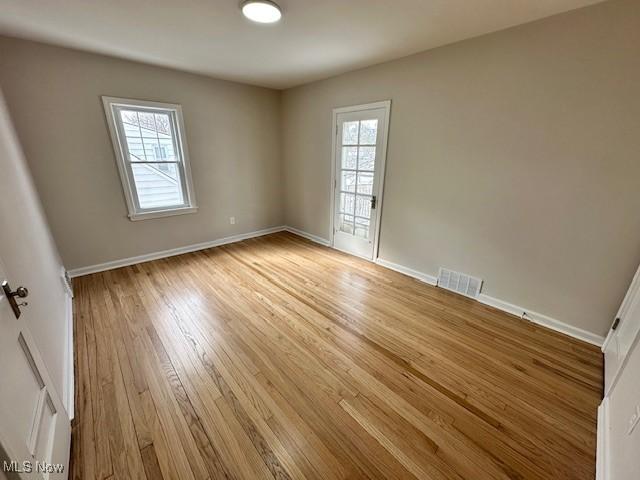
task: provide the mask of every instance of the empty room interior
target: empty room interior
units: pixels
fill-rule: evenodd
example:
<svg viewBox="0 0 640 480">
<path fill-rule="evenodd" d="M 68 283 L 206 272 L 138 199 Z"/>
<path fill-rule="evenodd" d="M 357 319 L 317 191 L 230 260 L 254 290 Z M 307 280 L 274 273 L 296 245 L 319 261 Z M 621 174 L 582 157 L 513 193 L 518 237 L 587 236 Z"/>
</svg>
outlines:
<svg viewBox="0 0 640 480">
<path fill-rule="evenodd" d="M 0 480 L 27 479 L 50 480 L 357 480 L 640 480 L 640 79 L 640 0 L 148 0 L 142 1 L 0 0 Z"/>
</svg>

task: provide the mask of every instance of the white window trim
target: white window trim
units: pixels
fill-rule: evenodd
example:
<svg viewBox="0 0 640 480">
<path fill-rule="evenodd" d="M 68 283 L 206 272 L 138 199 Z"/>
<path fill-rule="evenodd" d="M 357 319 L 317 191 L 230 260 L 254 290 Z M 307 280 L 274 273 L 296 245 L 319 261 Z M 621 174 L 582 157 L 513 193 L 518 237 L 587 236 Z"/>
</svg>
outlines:
<svg viewBox="0 0 640 480">
<path fill-rule="evenodd" d="M 181 105 L 123 98 L 103 96 L 102 99 L 119 173 L 121 178 L 125 199 L 128 210 L 128 217 L 133 221 L 192 213 L 198 210 L 196 203 L 185 132 Z M 125 106 L 138 107 L 152 110 L 156 109 L 164 111 L 168 110 L 173 113 L 176 130 L 176 140 L 182 164 L 185 205 L 176 207 L 147 209 L 137 208 L 137 202 L 134 196 L 135 189 L 134 182 L 122 145 L 114 108 L 119 106 Z"/>
</svg>

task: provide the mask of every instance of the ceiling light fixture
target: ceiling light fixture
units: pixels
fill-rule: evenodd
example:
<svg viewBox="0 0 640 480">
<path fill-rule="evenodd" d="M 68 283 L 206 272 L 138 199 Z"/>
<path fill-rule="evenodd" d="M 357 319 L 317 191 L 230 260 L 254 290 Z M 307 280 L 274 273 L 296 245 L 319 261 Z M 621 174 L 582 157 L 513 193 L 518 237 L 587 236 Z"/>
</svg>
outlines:
<svg viewBox="0 0 640 480">
<path fill-rule="evenodd" d="M 266 0 L 247 0 L 242 5 L 242 12 L 245 17 L 255 22 L 262 23 L 273 23 L 278 21 L 282 18 L 282 13 L 280 7 L 272 1 Z"/>
</svg>

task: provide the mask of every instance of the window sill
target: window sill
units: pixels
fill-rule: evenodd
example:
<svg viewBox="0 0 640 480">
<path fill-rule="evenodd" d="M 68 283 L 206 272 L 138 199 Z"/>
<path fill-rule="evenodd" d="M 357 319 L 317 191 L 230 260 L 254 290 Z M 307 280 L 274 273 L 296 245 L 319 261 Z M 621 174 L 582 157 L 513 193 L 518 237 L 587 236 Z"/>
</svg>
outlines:
<svg viewBox="0 0 640 480">
<path fill-rule="evenodd" d="M 198 208 L 194 206 L 195 207 L 187 207 L 153 211 L 129 214 L 129 219 L 132 221 L 137 221 L 170 216 L 180 215 L 193 213 L 197 212 Z"/>
</svg>

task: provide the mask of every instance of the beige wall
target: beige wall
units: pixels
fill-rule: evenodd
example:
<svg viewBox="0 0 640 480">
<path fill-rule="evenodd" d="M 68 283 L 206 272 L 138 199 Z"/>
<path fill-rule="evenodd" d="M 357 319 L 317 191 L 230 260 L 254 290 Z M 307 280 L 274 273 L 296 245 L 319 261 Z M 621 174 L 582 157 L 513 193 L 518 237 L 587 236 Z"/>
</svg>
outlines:
<svg viewBox="0 0 640 480">
<path fill-rule="evenodd" d="M 433 275 L 442 265 L 484 278 L 486 294 L 550 316 L 593 333 L 604 335 L 640 260 L 640 56 L 640 3 L 636 0 L 612 1 L 286 91 L 283 96 L 283 141 L 285 168 L 286 224 L 329 239 L 331 112 L 334 107 L 391 99 L 392 106 L 380 249 L 381 258 Z"/>
<path fill-rule="evenodd" d="M 283 224 L 280 145 L 280 92 L 243 85 L 117 59 L 8 38 L 0 37 L 0 82 L 55 239 L 66 267 L 71 269 L 216 239 Z M 101 102 L 102 95 L 161 101 L 182 104 L 199 212 L 192 214 L 133 222 L 129 220 Z M 236 216 L 237 225 L 229 225 L 229 216 Z"/>
</svg>

